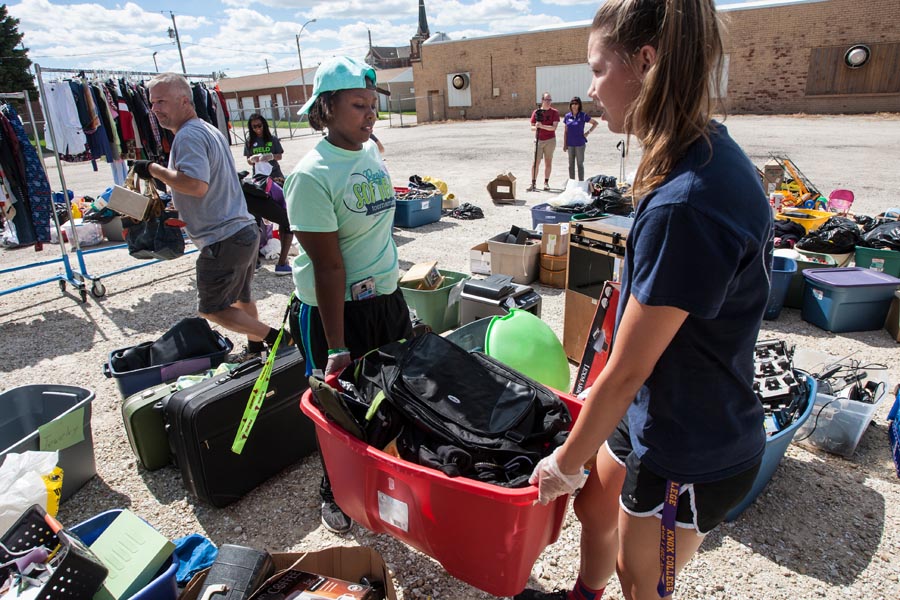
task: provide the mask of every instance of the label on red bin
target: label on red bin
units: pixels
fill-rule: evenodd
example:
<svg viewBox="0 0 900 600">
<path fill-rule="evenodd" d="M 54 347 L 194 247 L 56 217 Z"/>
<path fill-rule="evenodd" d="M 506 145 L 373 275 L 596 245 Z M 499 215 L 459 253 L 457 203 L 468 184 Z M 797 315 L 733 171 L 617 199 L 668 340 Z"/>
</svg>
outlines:
<svg viewBox="0 0 900 600">
<path fill-rule="evenodd" d="M 378 490 L 378 500 L 379 516 L 384 522 L 400 529 L 405 532 L 409 532 L 409 509 L 408 504 L 392 497 Z"/>
</svg>

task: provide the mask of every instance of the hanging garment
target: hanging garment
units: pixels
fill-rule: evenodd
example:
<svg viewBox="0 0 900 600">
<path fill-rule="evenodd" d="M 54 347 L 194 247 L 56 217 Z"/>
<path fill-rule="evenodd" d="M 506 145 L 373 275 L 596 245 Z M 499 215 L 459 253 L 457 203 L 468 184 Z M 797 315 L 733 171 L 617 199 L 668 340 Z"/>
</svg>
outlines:
<svg viewBox="0 0 900 600">
<path fill-rule="evenodd" d="M 218 127 L 230 145 L 232 142 L 230 132 L 230 116 L 227 107 L 227 103 L 217 84 L 214 91 L 218 101 L 219 111 Z"/>
<path fill-rule="evenodd" d="M 211 124 L 211 121 L 207 107 L 207 99 L 208 93 L 200 85 L 196 83 L 192 85 L 193 99 L 196 113 L 199 118 Z"/>
<path fill-rule="evenodd" d="M 15 110 L 12 106 L 7 106 L 4 112 L 8 115 L 8 119 L 17 136 L 22 158 L 24 163 L 27 191 L 33 225 L 34 239 L 41 242 L 50 242 L 50 226 L 53 209 L 50 186 L 45 171 L 34 147 L 31 143 L 25 131 L 24 127 Z"/>
<path fill-rule="evenodd" d="M 78 154 L 85 151 L 87 140 L 80 121 L 77 108 L 69 85 L 65 82 L 51 82 L 42 84 L 41 101 L 45 116 L 44 137 L 48 149 L 57 151 L 61 154 Z M 52 120 L 54 136 L 49 133 L 49 124 Z"/>
</svg>

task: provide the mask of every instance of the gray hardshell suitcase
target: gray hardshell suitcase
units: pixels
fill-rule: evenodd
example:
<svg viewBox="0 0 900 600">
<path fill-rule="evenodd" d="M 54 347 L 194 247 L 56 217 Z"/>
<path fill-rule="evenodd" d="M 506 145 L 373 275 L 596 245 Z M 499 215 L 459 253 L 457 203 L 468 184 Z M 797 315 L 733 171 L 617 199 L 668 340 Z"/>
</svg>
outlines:
<svg viewBox="0 0 900 600">
<path fill-rule="evenodd" d="M 163 415 L 163 401 L 178 390 L 176 383 L 162 383 L 131 395 L 123 403 L 121 409 L 126 432 L 132 449 L 140 464 L 149 471 L 160 469 L 172 463 Z"/>
</svg>

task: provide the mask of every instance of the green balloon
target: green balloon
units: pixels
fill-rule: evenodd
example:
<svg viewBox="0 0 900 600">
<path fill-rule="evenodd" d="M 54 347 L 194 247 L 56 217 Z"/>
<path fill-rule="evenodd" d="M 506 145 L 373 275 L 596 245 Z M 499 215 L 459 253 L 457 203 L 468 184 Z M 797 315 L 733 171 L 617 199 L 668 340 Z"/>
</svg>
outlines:
<svg viewBox="0 0 900 600">
<path fill-rule="evenodd" d="M 511 309 L 507 315 L 493 318 L 488 327 L 485 342 L 485 353 L 540 383 L 562 392 L 569 392 L 570 373 L 568 361 L 563 346 L 553 331 L 547 324 L 530 312 L 518 309 Z"/>
</svg>

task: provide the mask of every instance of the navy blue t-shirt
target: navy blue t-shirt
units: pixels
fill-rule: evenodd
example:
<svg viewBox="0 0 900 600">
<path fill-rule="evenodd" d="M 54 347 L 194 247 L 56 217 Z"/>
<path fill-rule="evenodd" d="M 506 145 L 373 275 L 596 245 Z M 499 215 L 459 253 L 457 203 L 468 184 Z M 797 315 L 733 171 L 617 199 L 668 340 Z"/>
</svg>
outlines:
<svg viewBox="0 0 900 600">
<path fill-rule="evenodd" d="M 709 131 L 712 150 L 702 138 L 695 142 L 663 183 L 640 203 L 627 242 L 619 320 L 631 294 L 644 305 L 677 307 L 690 313 L 637 395 L 627 413 L 634 450 L 646 466 L 659 475 L 683 483 L 716 481 L 740 473 L 760 461 L 765 445 L 762 406 L 752 390 L 754 370 L 754 350 L 768 296 L 772 263 L 772 213 L 754 166 L 721 124 L 713 122 Z"/>
</svg>

